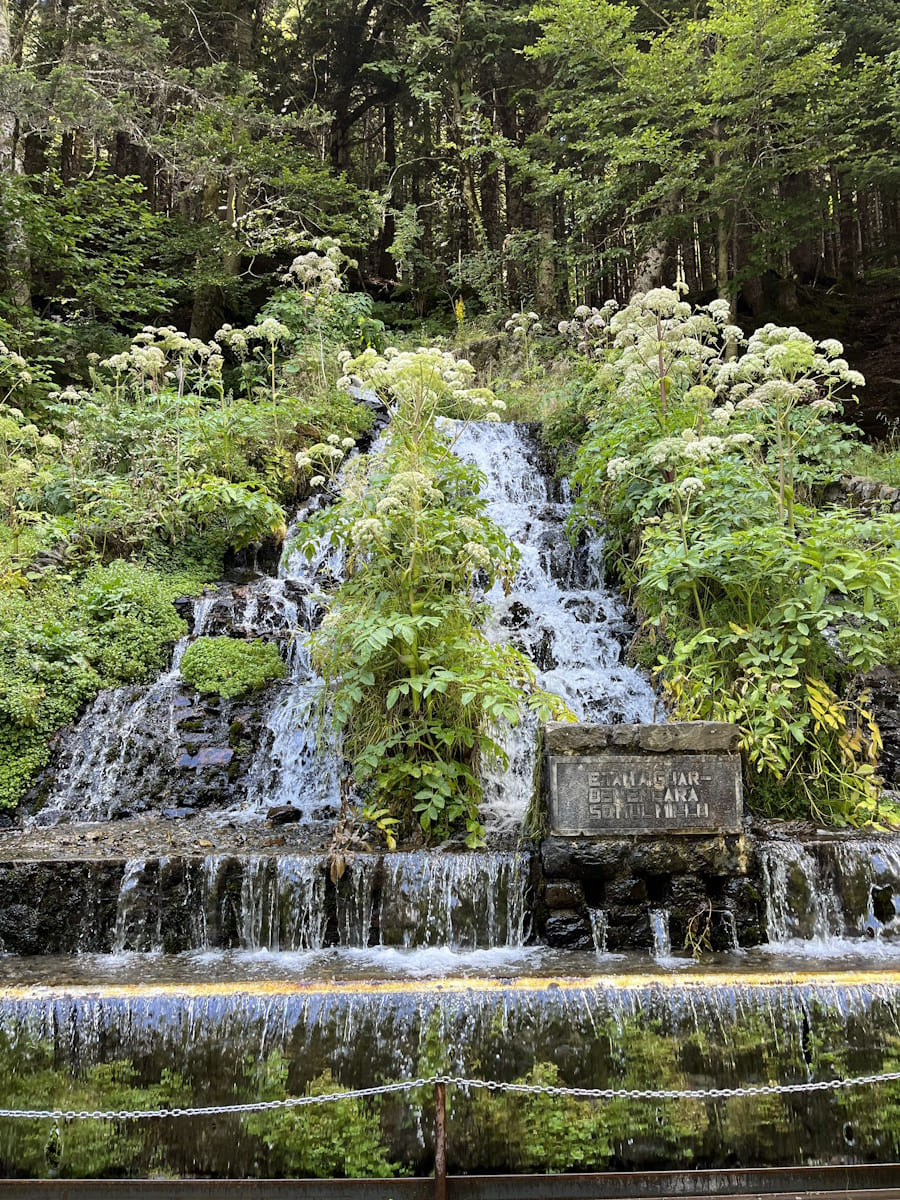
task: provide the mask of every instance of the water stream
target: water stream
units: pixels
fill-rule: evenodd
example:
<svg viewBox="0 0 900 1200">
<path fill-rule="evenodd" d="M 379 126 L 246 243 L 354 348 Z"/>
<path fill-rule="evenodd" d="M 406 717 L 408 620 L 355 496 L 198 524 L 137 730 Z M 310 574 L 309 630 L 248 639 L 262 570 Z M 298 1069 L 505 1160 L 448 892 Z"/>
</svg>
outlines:
<svg viewBox="0 0 900 1200">
<path fill-rule="evenodd" d="M 537 664 L 539 686 L 562 697 L 578 720 L 606 723 L 654 721 L 659 714 L 659 703 L 645 677 L 623 663 L 623 645 L 630 631 L 622 599 L 604 580 L 602 542 L 580 542 L 573 548 L 564 530 L 572 505 L 541 463 L 539 446 L 525 426 L 475 423 L 455 432 L 455 452 L 479 468 L 486 481 L 483 491 L 489 516 L 509 535 L 521 554 L 514 586 L 507 596 L 498 582 L 486 598 L 492 610 L 487 633 L 497 641 L 511 641 Z M 489 772 L 485 792 L 488 829 L 517 828 L 525 814 L 534 786 L 536 718 L 528 716 L 505 736 L 510 770 Z"/>
</svg>

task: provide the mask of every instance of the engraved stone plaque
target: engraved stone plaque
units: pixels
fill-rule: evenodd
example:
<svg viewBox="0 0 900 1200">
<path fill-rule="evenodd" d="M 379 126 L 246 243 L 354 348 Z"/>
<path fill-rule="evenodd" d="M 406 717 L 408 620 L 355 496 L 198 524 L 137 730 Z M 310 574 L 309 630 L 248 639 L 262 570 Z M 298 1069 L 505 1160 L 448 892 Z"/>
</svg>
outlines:
<svg viewBox="0 0 900 1200">
<path fill-rule="evenodd" d="M 600 835 L 735 832 L 741 831 L 742 793 L 740 756 L 734 754 L 678 753 L 633 754 L 608 752 L 597 755 L 574 754 L 548 756 L 551 831 L 562 835 Z"/>
</svg>

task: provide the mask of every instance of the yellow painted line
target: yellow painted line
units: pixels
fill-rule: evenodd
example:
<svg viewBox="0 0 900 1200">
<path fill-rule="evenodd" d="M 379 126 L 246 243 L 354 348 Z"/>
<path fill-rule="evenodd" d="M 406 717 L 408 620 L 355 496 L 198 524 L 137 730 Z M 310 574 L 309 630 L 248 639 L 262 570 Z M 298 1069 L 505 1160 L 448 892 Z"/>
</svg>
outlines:
<svg viewBox="0 0 900 1200">
<path fill-rule="evenodd" d="M 821 971 L 688 974 L 651 974 L 593 975 L 580 978 L 564 977 L 523 977 L 510 980 L 447 978 L 428 980 L 372 980 L 368 981 L 280 980 L 187 983 L 173 982 L 124 984 L 20 985 L 0 989 L 0 1001 L 30 1001 L 62 998 L 81 999 L 177 998 L 196 999 L 242 996 L 344 996 L 445 995 L 611 991 L 654 989 L 664 992 L 719 991 L 750 988 L 775 990 L 806 985 L 849 988 L 877 985 L 900 989 L 900 970 L 844 971 L 832 972 L 824 965 Z"/>
</svg>

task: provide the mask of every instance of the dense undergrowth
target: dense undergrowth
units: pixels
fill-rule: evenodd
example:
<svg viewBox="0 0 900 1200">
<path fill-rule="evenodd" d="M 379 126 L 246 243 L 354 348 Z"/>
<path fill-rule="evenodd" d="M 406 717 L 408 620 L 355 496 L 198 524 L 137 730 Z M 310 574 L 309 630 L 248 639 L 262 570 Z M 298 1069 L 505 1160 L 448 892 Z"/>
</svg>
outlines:
<svg viewBox="0 0 900 1200">
<path fill-rule="evenodd" d="M 318 353 L 313 360 L 295 352 L 297 342 L 325 345 L 319 320 L 320 295 L 291 284 L 278 302 L 286 321 L 265 314 L 248 328 L 225 327 L 207 344 L 170 328 L 145 327 L 123 351 L 94 363 L 82 385 L 54 388 L 45 364 L 32 364 L 0 344 L 0 506 L 4 518 L 0 538 L 0 808 L 15 806 L 50 753 L 51 739 L 101 688 L 146 680 L 163 668 L 174 640 L 187 631 L 171 601 L 221 577 L 225 552 L 285 534 L 286 508 L 308 493 L 308 481 L 297 454 L 329 437 L 354 441 L 371 425 L 370 413 L 334 387 L 335 369 L 322 375 Z M 330 338 L 353 336 L 358 313 L 331 323 Z"/>
<path fill-rule="evenodd" d="M 576 525 L 605 523 L 609 561 L 632 595 L 644 619 L 641 657 L 663 687 L 673 718 L 732 721 L 740 727 L 751 807 L 773 816 L 810 816 L 830 823 L 897 821 L 896 808 L 879 799 L 879 732 L 858 682 L 863 671 L 893 656 L 900 610 L 900 516 L 885 511 L 862 517 L 848 509 L 821 505 L 825 485 L 840 478 L 857 449 L 853 430 L 840 417 L 864 379 L 849 368 L 836 341 L 816 342 L 795 327 L 766 326 L 747 338 L 730 321 L 724 301 L 693 310 L 672 291 L 656 289 L 620 310 L 612 303 L 601 310 L 581 309 L 560 330 L 575 341 L 584 359 L 579 397 L 556 415 L 556 433 L 577 437 L 572 476 L 578 490 Z"/>
<path fill-rule="evenodd" d="M 185 627 L 171 601 L 221 576 L 225 551 L 284 536 L 286 508 L 317 488 L 331 490 L 343 469 L 343 493 L 300 537 L 311 548 L 323 538 L 343 548 L 348 572 L 312 645 L 315 661 L 329 683 L 330 714 L 367 807 L 390 840 L 419 824 L 428 837 L 444 837 L 459 825 L 473 845 L 481 835 L 479 764 L 504 757 L 497 731 L 527 704 L 561 714 L 553 699 L 535 691 L 532 664 L 511 649 L 491 646 L 481 634 L 483 588 L 515 577 L 515 549 L 485 515 L 478 474 L 453 456 L 454 419 L 536 419 L 567 458 L 577 498 L 572 532 L 603 522 L 609 564 L 631 594 L 643 622 L 635 656 L 655 674 L 674 718 L 729 720 L 740 726 L 750 806 L 759 812 L 846 824 L 895 820 L 878 787 L 879 733 L 859 681 L 869 666 L 900 659 L 900 517 L 879 510 L 865 516 L 824 504 L 825 490 L 852 465 L 889 480 L 897 453 L 863 447 L 842 414 L 864 380 L 847 365 L 840 345 L 772 324 L 745 338 L 722 301 L 694 310 L 674 292 L 659 288 L 625 307 L 581 308 L 550 333 L 533 311 L 513 314 L 500 332 L 464 320 L 429 349 L 394 331 L 392 348 L 370 298 L 341 291 L 347 260 L 336 242 L 323 240 L 297 260 L 254 324 L 222 328 L 209 344 L 149 325 L 118 353 L 93 364 L 81 385 L 53 388 L 47 362 L 31 364 L 4 347 L 0 353 L 0 500 L 6 517 L 0 548 L 0 807 L 14 806 L 48 758 L 53 734 L 103 687 L 141 682 L 160 670 Z M 275 647 L 216 638 L 195 642 L 182 661 L 186 683 L 227 697 L 263 686 L 283 674 Z M 349 394 L 364 383 L 394 407 L 392 423 L 373 454 L 347 457 L 372 418 Z M 468 344 L 479 371 L 459 355 Z"/>
</svg>

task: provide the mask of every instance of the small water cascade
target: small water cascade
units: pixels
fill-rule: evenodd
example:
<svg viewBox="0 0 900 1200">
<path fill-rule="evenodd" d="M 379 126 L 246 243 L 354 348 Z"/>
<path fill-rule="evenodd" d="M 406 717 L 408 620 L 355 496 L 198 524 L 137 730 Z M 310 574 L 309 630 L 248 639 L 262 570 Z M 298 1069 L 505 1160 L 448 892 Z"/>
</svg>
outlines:
<svg viewBox="0 0 900 1200">
<path fill-rule="evenodd" d="M 588 911 L 592 938 L 595 951 L 597 955 L 606 955 L 608 946 L 608 917 L 605 910 L 594 907 L 589 907 Z"/>
<path fill-rule="evenodd" d="M 269 712 L 260 746 L 249 772 L 249 783 L 244 810 L 247 815 L 259 815 L 273 805 L 297 807 L 303 821 L 332 817 L 340 805 L 340 764 L 336 744 L 328 738 L 327 723 L 320 721 L 320 707 L 323 682 L 311 665 L 307 634 L 316 627 L 323 613 L 316 592 L 335 588 L 343 574 L 342 552 L 325 544 L 308 560 L 297 550 L 289 550 L 279 565 L 279 579 L 295 587 L 302 586 L 305 599 L 303 622 L 292 641 L 290 654 L 291 678 Z M 290 547 L 298 535 L 299 522 L 288 530 L 287 543 Z"/>
<path fill-rule="evenodd" d="M 28 969 L 0 995 L 0 1022 L 5 1040 L 0 1079 L 15 1079 L 13 1095 L 36 1105 L 47 1082 L 41 1066 L 51 1048 L 58 1073 L 76 1089 L 93 1078 L 92 1103 L 110 1105 L 110 1084 L 91 1072 L 99 1062 L 132 1062 L 135 1077 L 156 1088 L 174 1086 L 171 1103 L 231 1104 L 258 1097 L 263 1083 L 291 1064 L 279 1094 L 299 1095 L 312 1080 L 339 1080 L 344 1086 L 367 1087 L 386 1079 L 415 1078 L 439 1069 L 455 1075 L 511 1081 L 538 1078 L 576 1087 L 655 1088 L 740 1087 L 777 1080 L 796 1082 L 890 1070 L 900 1016 L 900 978 L 828 977 L 793 982 L 742 974 L 607 975 L 483 984 L 448 980 L 441 986 L 403 982 L 227 983 L 215 964 L 194 963 L 189 978 L 149 983 L 142 963 L 86 986 L 30 982 Z M 887 1096 L 870 1090 L 780 1098 L 741 1096 L 709 1105 L 697 1100 L 633 1101 L 565 1107 L 565 1125 L 577 1122 L 596 1157 L 578 1159 L 583 1168 L 720 1165 L 723 1159 L 744 1165 L 831 1162 L 840 1152 L 850 1161 L 892 1160 L 900 1132 L 880 1119 Z M 220 1118 L 125 1124 L 116 1173 L 211 1175 L 291 1175 L 291 1160 L 279 1156 L 278 1121 Z M 528 1132 L 548 1116 L 547 1101 L 491 1097 L 456 1089 L 450 1106 L 448 1140 L 451 1170 L 462 1172 L 500 1166 L 527 1170 Z M 368 1135 L 396 1162 L 427 1173 L 431 1151 L 422 1093 L 386 1099 Z M 29 1130 L 20 1124 L 0 1129 L 5 1163 L 20 1161 Z"/>
<path fill-rule="evenodd" d="M 336 883 L 331 878 L 329 857 L 323 853 L 252 853 L 239 856 L 219 854 L 181 860 L 177 868 L 170 858 L 134 858 L 123 863 L 113 905 L 96 892 L 91 898 L 96 911 L 109 911 L 108 926 L 98 919 L 88 934 L 79 920 L 72 923 L 69 949 L 96 952 L 174 952 L 224 950 L 291 952 L 331 949 L 363 950 L 369 947 L 417 948 L 444 947 L 454 951 L 525 948 L 530 932 L 530 857 L 524 853 L 505 851 L 436 853 L 355 854 Z M 106 872 L 97 878 L 96 888 L 109 881 Z"/>
<path fill-rule="evenodd" d="M 622 599 L 605 583 L 601 542 L 593 541 L 571 546 L 564 527 L 571 510 L 567 489 L 559 491 L 540 461 L 539 447 L 523 425 L 473 423 L 455 431 L 455 452 L 484 473 L 488 515 L 512 538 L 521 556 L 514 587 L 506 596 L 499 582 L 486 598 L 492 609 L 488 636 L 515 644 L 537 664 L 539 686 L 560 695 L 579 720 L 603 722 L 635 722 L 656 720 L 660 706 L 645 677 L 623 663 L 623 644 L 630 631 Z M 505 736 L 511 769 L 488 773 L 485 791 L 488 828 L 519 827 L 534 789 L 536 720 L 528 716 Z"/>
<path fill-rule="evenodd" d="M 774 946 L 795 945 L 814 946 L 820 955 L 845 951 L 854 940 L 871 939 L 880 942 L 900 941 L 900 845 L 887 839 L 831 838 L 805 842 L 775 840 L 765 843 L 759 852 L 766 889 L 766 926 L 769 943 Z"/>
<path fill-rule="evenodd" d="M 664 909 L 652 909 L 649 913 L 652 943 L 652 954 L 655 959 L 664 960 L 671 957 L 672 951 L 668 911 Z"/>
</svg>

